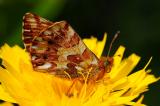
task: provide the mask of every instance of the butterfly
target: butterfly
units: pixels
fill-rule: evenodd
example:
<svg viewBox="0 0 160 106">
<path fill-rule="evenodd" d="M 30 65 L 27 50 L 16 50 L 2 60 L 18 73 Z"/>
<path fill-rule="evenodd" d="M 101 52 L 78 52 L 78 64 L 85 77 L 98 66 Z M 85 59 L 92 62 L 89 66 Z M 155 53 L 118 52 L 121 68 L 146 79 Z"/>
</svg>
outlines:
<svg viewBox="0 0 160 106">
<path fill-rule="evenodd" d="M 90 50 L 89 50 L 80 37 L 69 24 L 65 21 L 56 22 L 52 22 L 32 13 L 26 13 L 23 18 L 23 34 L 22 38 L 25 46 L 26 51 L 29 52 L 34 70 L 42 72 L 46 72 L 53 75 L 64 78 L 67 78 L 68 76 L 72 78 L 77 78 L 88 75 L 91 78 L 96 77 L 96 79 L 103 76 L 106 70 L 110 70 L 111 64 L 113 63 L 113 59 L 112 58 L 108 59 L 109 58 L 98 59 L 94 53 Z"/>
</svg>

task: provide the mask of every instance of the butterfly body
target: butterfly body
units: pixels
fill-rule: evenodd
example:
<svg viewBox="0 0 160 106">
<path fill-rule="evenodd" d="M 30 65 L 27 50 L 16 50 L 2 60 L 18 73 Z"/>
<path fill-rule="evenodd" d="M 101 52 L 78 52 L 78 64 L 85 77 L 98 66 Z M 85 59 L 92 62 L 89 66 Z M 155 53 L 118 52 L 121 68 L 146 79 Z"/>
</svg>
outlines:
<svg viewBox="0 0 160 106">
<path fill-rule="evenodd" d="M 54 22 L 49 21 L 34 14 L 30 13 L 26 13 L 24 16 L 23 21 L 23 39 L 26 50 L 30 53 L 31 59 L 33 66 L 33 67 L 36 71 L 47 72 L 54 75 L 66 78 L 68 77 L 68 75 L 72 78 L 76 78 L 82 76 L 82 75 L 87 76 L 89 72 L 89 77 L 92 77 L 97 75 L 100 73 L 102 73 L 100 67 L 103 67 L 103 65 L 100 65 L 99 59 L 91 52 L 83 42 L 79 36 L 73 29 L 66 21 Z"/>
</svg>

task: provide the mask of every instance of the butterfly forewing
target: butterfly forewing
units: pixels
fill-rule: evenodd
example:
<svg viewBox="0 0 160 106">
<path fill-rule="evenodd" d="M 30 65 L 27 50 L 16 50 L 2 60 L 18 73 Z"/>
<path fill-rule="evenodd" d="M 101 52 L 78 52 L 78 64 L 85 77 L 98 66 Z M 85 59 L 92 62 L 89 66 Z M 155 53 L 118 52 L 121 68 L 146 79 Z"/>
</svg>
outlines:
<svg viewBox="0 0 160 106">
<path fill-rule="evenodd" d="M 32 61 L 33 67 L 35 70 L 40 71 L 47 72 L 58 76 L 65 77 L 68 75 L 73 78 L 88 74 L 88 72 L 91 67 L 95 69 L 90 73 L 93 74 L 97 73 L 98 62 L 98 58 L 88 49 L 79 36 L 73 29 L 66 21 L 54 22 L 54 23 L 44 19 L 38 16 L 31 13 L 27 13 L 24 17 L 23 36 L 24 43 L 27 51 L 30 53 Z"/>
<path fill-rule="evenodd" d="M 45 18 L 38 18 L 40 17 L 34 14 L 28 13 L 27 12 L 23 18 L 23 28 L 22 33 L 23 31 L 23 36 L 22 38 L 25 44 L 25 46 L 30 45 L 35 37 L 39 36 L 39 33 L 44 30 L 49 26 L 53 24 L 53 23 L 49 21 L 44 19 Z"/>
</svg>

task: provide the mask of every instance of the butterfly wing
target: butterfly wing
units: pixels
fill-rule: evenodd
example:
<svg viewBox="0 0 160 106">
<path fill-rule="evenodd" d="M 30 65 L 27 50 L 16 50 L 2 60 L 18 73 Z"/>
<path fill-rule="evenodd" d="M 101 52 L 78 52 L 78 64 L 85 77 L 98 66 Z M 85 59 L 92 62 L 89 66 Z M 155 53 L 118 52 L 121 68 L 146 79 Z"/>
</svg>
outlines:
<svg viewBox="0 0 160 106">
<path fill-rule="evenodd" d="M 32 63 L 35 70 L 39 71 L 48 72 L 55 75 L 63 77 L 67 77 L 67 75 L 68 75 L 73 78 L 78 77 L 82 75 L 87 75 L 89 70 L 89 69 L 94 67 L 94 71 L 90 73 L 93 74 L 97 73 L 98 62 L 98 58 L 88 49 L 79 36 L 73 29 L 66 21 L 62 21 L 53 23 L 31 13 L 29 13 L 24 16 L 24 27 L 23 38 L 26 49 L 30 54 L 32 59 Z"/>
<path fill-rule="evenodd" d="M 53 23 L 43 18 L 38 18 L 40 17 L 36 15 L 31 13 L 26 13 L 23 18 L 23 27 L 22 32 L 23 34 L 22 38 L 24 43 L 27 49 L 28 48 L 29 48 L 32 43 L 33 39 L 38 36 L 39 36 L 40 32 L 44 30 L 49 27 L 49 26 L 53 24 Z"/>
</svg>

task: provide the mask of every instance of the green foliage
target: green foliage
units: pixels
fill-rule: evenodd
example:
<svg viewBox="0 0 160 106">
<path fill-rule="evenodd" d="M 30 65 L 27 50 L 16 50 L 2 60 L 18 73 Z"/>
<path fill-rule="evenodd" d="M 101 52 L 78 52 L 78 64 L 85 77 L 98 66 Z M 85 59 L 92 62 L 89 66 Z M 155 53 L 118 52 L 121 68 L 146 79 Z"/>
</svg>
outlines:
<svg viewBox="0 0 160 106">
<path fill-rule="evenodd" d="M 20 45 L 22 44 L 21 33 L 22 35 L 21 29 L 22 31 L 22 16 L 27 12 L 32 12 L 44 17 L 51 17 L 53 18 L 57 16 L 63 7 L 65 3 L 65 0 L 30 0 L 24 0 L 23 2 L 18 0 L 16 0 L 13 2 L 9 2 L 9 0 L 7 0 L 2 3 L 2 7 L 0 7 L 1 11 L 0 22 L 1 23 L 0 28 L 0 37 L 1 37 L 0 41 L 0 45 L 1 45 L 5 42 L 11 45 L 19 44 Z M 6 9 L 8 8 L 9 10 Z M 13 7 L 13 11 L 12 9 Z"/>
</svg>

